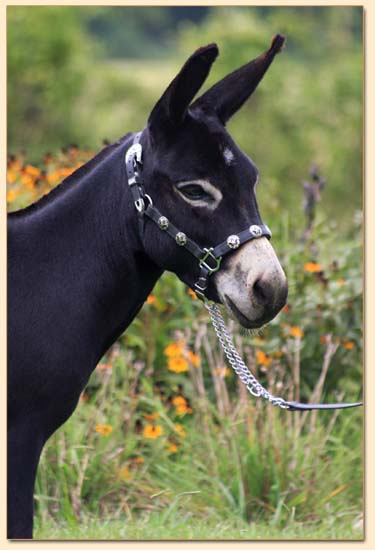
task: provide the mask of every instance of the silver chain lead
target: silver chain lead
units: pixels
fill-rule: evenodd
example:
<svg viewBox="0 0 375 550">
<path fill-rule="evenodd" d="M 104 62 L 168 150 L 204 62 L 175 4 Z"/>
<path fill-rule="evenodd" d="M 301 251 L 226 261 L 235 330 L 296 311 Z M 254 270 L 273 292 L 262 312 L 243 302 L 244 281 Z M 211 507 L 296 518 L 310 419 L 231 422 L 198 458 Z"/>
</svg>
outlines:
<svg viewBox="0 0 375 550">
<path fill-rule="evenodd" d="M 214 329 L 220 343 L 229 363 L 241 381 L 252 395 L 256 397 L 261 397 L 268 401 L 274 405 L 284 409 L 288 409 L 289 405 L 283 398 L 272 396 L 260 383 L 250 371 L 239 354 L 228 331 L 220 310 L 217 304 L 209 303 L 204 304 L 209 312 Z"/>
</svg>

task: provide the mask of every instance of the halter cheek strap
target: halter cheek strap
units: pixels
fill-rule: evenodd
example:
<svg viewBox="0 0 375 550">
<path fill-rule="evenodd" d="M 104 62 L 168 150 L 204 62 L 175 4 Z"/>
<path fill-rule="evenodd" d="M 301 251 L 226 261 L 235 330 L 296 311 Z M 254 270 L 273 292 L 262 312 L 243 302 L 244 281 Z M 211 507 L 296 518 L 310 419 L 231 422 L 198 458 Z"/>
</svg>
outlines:
<svg viewBox="0 0 375 550">
<path fill-rule="evenodd" d="M 142 164 L 142 148 L 140 142 L 142 133 L 138 133 L 134 138 L 133 145 L 126 151 L 125 160 L 128 183 L 138 215 L 140 233 L 142 240 L 144 233 L 144 221 L 146 217 L 155 223 L 157 227 L 175 241 L 178 246 L 183 247 L 198 260 L 199 273 L 198 278 L 194 285 L 195 292 L 204 303 L 209 312 L 214 329 L 229 363 L 249 392 L 256 397 L 261 397 L 276 406 L 291 411 L 302 411 L 318 409 L 336 409 L 356 407 L 363 403 L 305 404 L 293 401 L 286 401 L 282 398 L 274 396 L 264 388 L 249 370 L 236 349 L 217 305 L 208 301 L 205 294 L 207 289 L 209 277 L 220 269 L 223 256 L 238 248 L 248 241 L 265 236 L 270 239 L 272 234 L 267 226 L 254 224 L 236 234 L 229 235 L 226 240 L 214 247 L 203 248 L 172 224 L 153 204 L 151 197 L 145 193 L 139 173 L 139 169 Z"/>
</svg>

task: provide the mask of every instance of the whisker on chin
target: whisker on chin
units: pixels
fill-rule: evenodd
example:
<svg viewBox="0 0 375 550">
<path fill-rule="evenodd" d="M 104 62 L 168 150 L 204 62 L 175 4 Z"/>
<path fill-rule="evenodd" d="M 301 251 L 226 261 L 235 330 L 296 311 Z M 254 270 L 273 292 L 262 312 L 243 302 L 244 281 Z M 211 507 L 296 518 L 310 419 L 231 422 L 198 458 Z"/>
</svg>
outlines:
<svg viewBox="0 0 375 550">
<path fill-rule="evenodd" d="M 263 331 L 266 325 L 261 326 L 263 327 L 257 328 L 246 328 L 242 326 L 239 326 L 239 334 L 242 336 L 246 336 L 255 337 L 257 336 L 262 337 L 263 335 Z"/>
</svg>

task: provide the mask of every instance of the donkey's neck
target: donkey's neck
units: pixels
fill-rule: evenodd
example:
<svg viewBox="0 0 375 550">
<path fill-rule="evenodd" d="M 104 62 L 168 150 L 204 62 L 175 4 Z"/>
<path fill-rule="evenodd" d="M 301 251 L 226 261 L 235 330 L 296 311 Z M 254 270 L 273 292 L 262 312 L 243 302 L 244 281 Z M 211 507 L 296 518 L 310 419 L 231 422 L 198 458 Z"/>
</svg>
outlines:
<svg viewBox="0 0 375 550">
<path fill-rule="evenodd" d="M 24 245 L 25 269 L 32 278 L 33 269 L 39 279 L 39 285 L 48 283 L 53 278 L 57 296 L 55 307 L 64 307 L 69 316 L 78 316 L 76 324 L 82 328 L 81 340 L 91 340 L 95 348 L 94 354 L 96 362 L 133 320 L 162 272 L 146 255 L 139 236 L 137 214 L 128 188 L 123 156 L 133 140 L 127 139 L 110 148 L 106 155 L 101 153 L 62 184 L 51 196 L 41 200 L 31 208 L 11 216 L 9 232 L 9 249 Z M 32 267 L 37 263 L 39 268 Z"/>
</svg>

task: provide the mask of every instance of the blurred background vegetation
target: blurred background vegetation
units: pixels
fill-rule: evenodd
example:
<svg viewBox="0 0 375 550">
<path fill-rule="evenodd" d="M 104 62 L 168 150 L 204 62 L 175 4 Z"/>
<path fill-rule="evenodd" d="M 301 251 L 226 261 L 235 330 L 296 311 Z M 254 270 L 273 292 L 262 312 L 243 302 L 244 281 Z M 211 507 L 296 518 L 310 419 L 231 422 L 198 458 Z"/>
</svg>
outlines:
<svg viewBox="0 0 375 550">
<path fill-rule="evenodd" d="M 328 183 L 323 209 L 341 224 L 350 224 L 350 206 L 362 208 L 362 8 L 332 7 L 267 8 L 199 7 L 56 7 L 8 7 L 8 150 L 12 153 L 26 148 L 29 159 L 36 160 L 44 153 L 74 143 L 97 150 L 104 138 L 113 141 L 130 130 L 136 131 L 144 127 L 150 109 L 188 56 L 199 46 L 215 40 L 221 51 L 207 86 L 267 48 L 274 33 L 280 32 L 288 36 L 287 48 L 274 64 L 254 96 L 229 124 L 229 129 L 239 144 L 253 159 L 260 169 L 263 184 L 260 189 L 265 215 L 288 204 L 291 211 L 298 209 L 300 182 L 312 161 L 325 173 Z"/>
<path fill-rule="evenodd" d="M 257 165 L 262 176 L 258 194 L 263 219 L 272 227 L 276 249 L 288 276 L 290 289 L 288 307 L 258 336 L 238 336 L 237 342 L 251 367 L 271 390 L 288 398 L 358 400 L 362 374 L 362 92 L 363 82 L 362 11 L 361 7 L 12 7 L 7 8 L 8 70 L 8 210 L 23 207 L 43 195 L 102 147 L 103 140 L 113 141 L 128 131 L 141 130 L 153 105 L 189 55 L 199 46 L 215 41 L 221 50 L 205 88 L 267 48 L 276 31 L 287 35 L 287 47 L 275 61 L 256 93 L 228 125 L 232 136 Z M 36 487 L 37 536 L 79 538 L 360 538 L 362 534 L 362 412 L 288 414 L 251 400 L 226 368 L 219 348 L 212 338 L 205 310 L 173 275 L 163 276 L 135 322 L 97 367 L 73 417 L 53 436 L 44 453 Z"/>
</svg>

